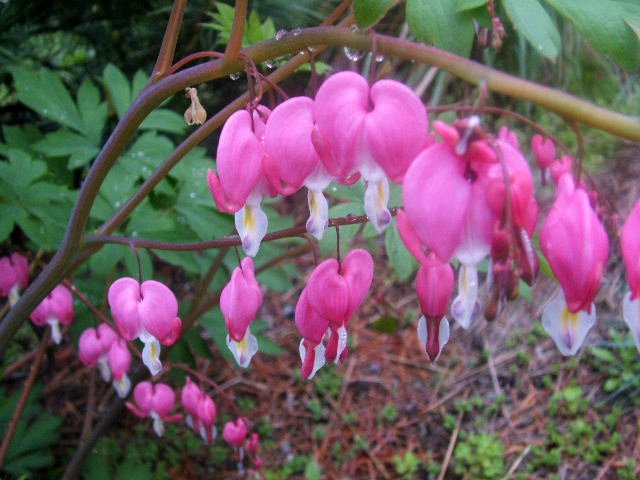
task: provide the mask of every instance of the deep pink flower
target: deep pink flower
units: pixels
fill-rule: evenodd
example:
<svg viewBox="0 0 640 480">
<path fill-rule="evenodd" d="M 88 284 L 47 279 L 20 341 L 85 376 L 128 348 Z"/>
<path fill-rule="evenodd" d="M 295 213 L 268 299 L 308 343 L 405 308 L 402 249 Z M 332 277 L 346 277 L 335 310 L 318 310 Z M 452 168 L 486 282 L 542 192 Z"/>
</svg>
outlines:
<svg viewBox="0 0 640 480">
<path fill-rule="evenodd" d="M 74 315 L 73 297 L 70 291 L 64 286 L 60 284 L 55 287 L 50 294 L 45 297 L 39 305 L 31 314 L 30 318 L 36 325 L 43 326 L 48 323 L 51 327 L 52 340 L 58 345 L 61 340 L 60 324 L 64 325 L 68 325 L 72 323 Z"/>
<path fill-rule="evenodd" d="M 553 180 L 556 185 L 559 183 L 559 179 L 566 173 L 572 173 L 573 161 L 572 157 L 565 155 L 556 161 L 552 163 L 549 169 L 551 176 Z"/>
<path fill-rule="evenodd" d="M 423 315 L 418 322 L 418 336 L 427 354 L 432 361 L 436 360 L 449 338 L 449 323 L 445 316 L 448 307 L 448 303 L 454 288 L 454 277 L 453 270 L 450 265 L 439 260 L 434 253 L 430 253 L 425 262 L 418 271 L 416 279 L 416 288 Z"/>
<path fill-rule="evenodd" d="M 12 255 L 0 258 L 0 296 L 8 296 L 10 306 L 16 305 L 19 296 L 19 290 L 27 286 L 29 278 L 29 264 L 27 258 L 17 253 L 13 253 Z"/>
<path fill-rule="evenodd" d="M 131 277 L 125 277 L 117 280 L 110 286 L 108 294 L 108 302 L 114 319 L 121 335 L 128 341 L 138 338 L 145 344 L 142 354 L 144 363 L 149 369 L 153 376 L 163 368 L 160 359 L 160 344 L 171 345 L 177 340 L 180 335 L 182 322 L 178 316 L 178 305 L 176 297 L 170 289 L 160 282 L 150 280 L 140 283 Z"/>
<path fill-rule="evenodd" d="M 532 138 L 531 143 L 531 147 L 535 157 L 536 161 L 541 173 L 542 184 L 544 185 L 546 181 L 546 171 L 549 169 L 556 159 L 556 148 L 554 143 L 551 139 L 536 133 Z"/>
<path fill-rule="evenodd" d="M 223 434 L 224 440 L 231 445 L 241 448 L 248 433 L 248 420 L 244 417 L 240 417 L 233 421 L 229 421 L 224 425 Z"/>
<path fill-rule="evenodd" d="M 199 432 L 200 428 L 198 412 L 198 405 L 204 396 L 204 392 L 193 382 L 191 381 L 190 377 L 186 377 L 186 385 L 182 388 L 181 395 L 181 401 L 187 413 L 186 420 L 187 423 L 194 431 Z"/>
<path fill-rule="evenodd" d="M 116 332 L 107 324 L 102 323 L 96 328 L 87 328 L 81 335 L 79 341 L 79 357 L 83 364 L 89 367 L 93 367 L 97 366 L 104 381 L 108 383 L 111 379 L 111 371 L 108 362 L 108 354 L 112 344 L 117 338 Z"/>
<path fill-rule="evenodd" d="M 160 383 L 154 385 L 150 382 L 144 381 L 136 385 L 134 389 L 134 398 L 136 403 L 126 402 L 127 408 L 138 417 L 143 418 L 149 417 L 153 419 L 153 426 L 155 433 L 159 436 L 163 436 L 165 429 L 164 422 L 176 422 L 182 418 L 181 414 L 170 415 L 169 413 L 175 404 L 175 395 L 172 389 L 168 385 Z"/>
<path fill-rule="evenodd" d="M 264 140 L 265 124 L 262 117 L 269 117 L 270 110 L 260 105 L 252 114 L 245 110 L 237 111 L 229 117 L 222 130 L 218 146 L 216 162 L 218 171 L 217 176 L 210 168 L 207 173 L 207 180 L 213 197 L 219 210 L 225 212 L 234 213 L 236 228 L 242 241 L 243 248 L 248 255 L 255 256 L 259 248 L 260 243 L 267 230 L 267 218 L 260 206 L 263 195 L 275 195 L 264 174 Z"/>
<path fill-rule="evenodd" d="M 365 193 L 365 210 L 376 231 L 381 231 L 390 224 L 391 217 L 387 207 L 389 193 L 388 178 L 400 184 L 414 157 L 428 144 L 428 122 L 426 109 L 419 98 L 408 87 L 394 80 L 379 80 L 371 88 L 362 76 L 352 72 L 341 72 L 328 78 L 319 89 L 314 104 L 314 113 L 317 129 L 312 139 L 327 171 L 341 181 L 360 173 L 367 182 L 367 189 Z"/>
<path fill-rule="evenodd" d="M 316 129 L 313 113 L 313 100 L 308 97 L 295 97 L 287 100 L 274 109 L 267 122 L 265 132 L 265 173 L 271 184 L 283 195 L 290 195 L 306 185 L 308 192 L 308 201 L 310 216 L 307 222 L 307 231 L 320 240 L 328 224 L 328 204 L 322 192 L 328 185 L 332 178 L 326 171 L 312 141 L 312 132 Z"/>
<path fill-rule="evenodd" d="M 519 140 L 516 132 L 510 129 L 505 125 L 500 127 L 498 134 L 498 139 L 511 145 L 515 150 L 520 150 Z"/>
<path fill-rule="evenodd" d="M 129 371 L 131 363 L 131 356 L 126 341 L 121 338 L 115 339 L 110 348 L 108 354 L 108 362 L 113 378 L 113 385 L 120 398 L 125 398 L 128 394 L 130 389 L 131 383 L 127 373 Z"/>
<path fill-rule="evenodd" d="M 254 265 L 251 257 L 245 257 L 241 263 L 241 267 L 235 267 L 229 282 L 222 291 L 220 298 L 220 307 L 226 322 L 228 333 L 227 344 L 238 364 L 244 368 L 248 366 L 253 356 L 258 350 L 257 340 L 251 332 L 249 327 L 255 318 L 263 302 L 262 294 L 255 276 Z"/>
<path fill-rule="evenodd" d="M 300 346 L 300 354 L 303 365 L 302 370 L 302 378 L 311 378 L 326 361 L 338 361 L 345 351 L 347 340 L 347 328 L 350 319 L 364 299 L 371 285 L 373 274 L 373 259 L 366 250 L 356 249 L 349 252 L 340 265 L 336 259 L 325 260 L 314 269 L 296 307 L 296 324 L 303 337 Z M 320 345 L 328 326 L 331 333 L 326 351 Z"/>
<path fill-rule="evenodd" d="M 216 436 L 215 419 L 217 414 L 217 410 L 214 401 L 207 395 L 203 394 L 198 404 L 198 415 L 200 427 L 200 431 L 199 432 L 205 443 L 210 443 L 214 440 Z"/>
<path fill-rule="evenodd" d="M 631 331 L 637 348 L 640 352 L 640 200 L 634 206 L 623 227 L 621 234 L 621 247 L 630 291 L 624 296 L 623 305 L 623 316 Z"/>
<path fill-rule="evenodd" d="M 606 232 L 590 204 L 588 195 L 582 188 L 576 188 L 571 174 L 565 174 L 559 180 L 557 197 L 540 233 L 540 242 L 541 248 L 562 288 L 563 294 L 556 296 L 543 312 L 543 324 L 552 336 L 563 355 L 572 355 L 576 353 L 589 330 L 595 322 L 595 309 L 593 302 L 598 291 L 608 254 L 609 246 Z"/>
<path fill-rule="evenodd" d="M 489 196 L 497 201 L 491 207 L 487 193 L 489 185 L 493 183 L 499 192 L 505 171 L 514 179 L 520 178 L 525 186 L 532 185 L 530 170 L 525 158 L 510 144 L 498 139 L 494 145 L 500 156 L 486 140 L 474 138 L 474 132 L 479 126 L 479 118 L 472 117 L 459 123 L 465 127 L 463 134 L 456 128 L 438 121 L 434 122 L 434 127 L 443 139 L 443 143 L 432 145 L 418 155 L 405 176 L 403 198 L 406 215 L 420 241 L 436 254 L 443 262 L 455 257 L 462 263 L 458 279 L 459 293 L 452 306 L 452 314 L 464 328 L 468 328 L 472 318 L 481 310 L 477 299 L 478 285 L 476 264 L 490 253 L 494 225 L 501 215 L 504 203 L 495 194 Z M 534 223 L 532 215 L 525 212 L 527 208 L 522 208 L 522 222 L 527 229 Z M 532 206 L 528 200 L 533 196 L 521 195 L 526 201 L 523 205 Z"/>
</svg>

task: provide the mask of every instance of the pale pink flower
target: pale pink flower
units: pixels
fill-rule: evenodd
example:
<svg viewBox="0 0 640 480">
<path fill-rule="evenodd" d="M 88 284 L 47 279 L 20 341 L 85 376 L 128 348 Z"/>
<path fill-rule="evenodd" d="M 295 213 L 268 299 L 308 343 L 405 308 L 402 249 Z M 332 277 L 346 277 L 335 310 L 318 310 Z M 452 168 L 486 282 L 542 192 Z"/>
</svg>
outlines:
<svg viewBox="0 0 640 480">
<path fill-rule="evenodd" d="M 60 325 L 69 325 L 73 322 L 74 312 L 73 298 L 70 291 L 64 286 L 60 284 L 55 287 L 42 301 L 35 310 L 31 313 L 30 318 L 34 323 L 40 326 L 47 324 L 51 325 L 51 334 L 53 341 L 58 345 L 61 341 L 62 335 L 60 329 Z"/>
<path fill-rule="evenodd" d="M 149 417 L 153 419 L 153 427 L 155 432 L 158 436 L 162 436 L 165 431 L 164 422 L 176 422 L 182 418 L 182 414 L 169 414 L 175 403 L 175 395 L 172 389 L 168 385 L 161 383 L 153 384 L 147 381 L 143 381 L 136 385 L 134 389 L 134 394 L 135 404 L 130 402 L 126 402 L 127 408 L 138 417 L 143 418 Z"/>
<path fill-rule="evenodd" d="M 29 264 L 27 258 L 17 253 L 14 253 L 9 256 L 0 258 L 0 296 L 9 296 L 9 306 L 14 306 L 17 302 L 19 298 L 19 291 L 27 286 L 29 278 Z"/>
</svg>

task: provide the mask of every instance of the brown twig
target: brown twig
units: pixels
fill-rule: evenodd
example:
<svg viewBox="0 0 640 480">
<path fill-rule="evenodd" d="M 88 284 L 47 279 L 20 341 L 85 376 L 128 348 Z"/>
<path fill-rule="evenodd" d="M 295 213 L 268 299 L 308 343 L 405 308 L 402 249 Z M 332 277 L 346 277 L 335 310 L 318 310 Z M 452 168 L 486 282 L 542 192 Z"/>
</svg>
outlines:
<svg viewBox="0 0 640 480">
<path fill-rule="evenodd" d="M 459 433 L 461 426 L 462 419 L 464 414 L 464 410 L 461 410 L 458 414 L 455 427 L 450 439 L 441 468 L 439 475 L 437 480 L 443 480 L 445 476 Z M 468 392 L 465 392 L 464 398 L 468 397 Z"/>
<path fill-rule="evenodd" d="M 82 442 L 86 440 L 91 433 L 93 414 L 95 408 L 95 404 L 96 398 L 95 393 L 96 375 L 97 371 L 95 368 L 91 368 L 89 375 L 89 386 L 86 409 L 81 433 L 80 440 Z"/>
<path fill-rule="evenodd" d="M 172 9 L 168 23 L 165 32 L 162 43 L 152 75 L 152 81 L 156 81 L 162 77 L 167 69 L 171 66 L 175 52 L 177 41 L 181 27 L 185 8 L 187 0 L 175 0 Z"/>
<path fill-rule="evenodd" d="M 25 408 L 30 393 L 34 385 L 46 348 L 50 336 L 51 330 L 47 328 L 42 338 L 30 370 L 29 376 L 24 384 L 22 391 L 6 430 L 5 435 L 0 446 L 0 470 L 7 454 L 16 429 L 21 416 Z"/>
<path fill-rule="evenodd" d="M 235 5 L 234 18 L 228 44 L 225 50 L 224 57 L 224 61 L 227 62 L 236 60 L 242 47 L 245 23 L 245 19 L 247 15 L 248 5 L 248 0 L 236 0 Z"/>
</svg>

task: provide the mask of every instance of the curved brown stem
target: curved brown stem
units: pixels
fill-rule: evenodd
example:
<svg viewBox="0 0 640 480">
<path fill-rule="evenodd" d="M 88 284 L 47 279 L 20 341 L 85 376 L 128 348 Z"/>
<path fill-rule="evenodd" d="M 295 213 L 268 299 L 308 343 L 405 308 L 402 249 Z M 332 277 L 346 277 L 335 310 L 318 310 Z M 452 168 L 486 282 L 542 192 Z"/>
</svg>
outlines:
<svg viewBox="0 0 640 480">
<path fill-rule="evenodd" d="M 177 41 L 181 27 L 187 0 L 175 0 L 172 9 L 168 23 L 165 32 L 160 50 L 151 77 L 152 81 L 159 79 L 171 65 L 175 52 Z"/>
</svg>

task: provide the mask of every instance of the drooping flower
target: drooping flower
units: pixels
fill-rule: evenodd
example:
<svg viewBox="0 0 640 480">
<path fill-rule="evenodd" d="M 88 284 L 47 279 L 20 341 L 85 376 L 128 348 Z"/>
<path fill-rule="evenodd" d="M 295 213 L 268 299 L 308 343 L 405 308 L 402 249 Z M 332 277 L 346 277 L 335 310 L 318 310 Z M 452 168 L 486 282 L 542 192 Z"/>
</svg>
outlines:
<svg viewBox="0 0 640 480">
<path fill-rule="evenodd" d="M 628 282 L 630 291 L 624 296 L 623 303 L 623 317 L 629 328 L 632 333 L 637 349 L 640 351 L 640 201 L 638 201 L 633 208 L 624 225 L 621 234 L 621 246 L 623 258 L 626 269 Z"/>
<path fill-rule="evenodd" d="M 181 401 L 187 413 L 185 418 L 187 425 L 195 431 L 199 433 L 200 429 L 200 425 L 198 411 L 198 406 L 205 393 L 189 378 L 191 377 L 186 377 L 186 385 L 182 388 L 181 395 Z"/>
<path fill-rule="evenodd" d="M 540 242 L 541 248 L 562 288 L 562 293 L 558 293 L 545 308 L 543 314 L 543 325 L 552 337 L 563 355 L 574 355 L 580 347 L 589 330 L 595 322 L 596 315 L 593 302 L 599 288 L 608 254 L 609 246 L 607 234 L 590 204 L 588 193 L 581 188 L 576 188 L 572 176 L 565 173 L 559 180 L 557 197 L 540 233 Z"/>
<path fill-rule="evenodd" d="M 541 172 L 541 178 L 543 186 L 546 182 L 546 176 L 547 169 L 549 169 L 556 159 L 556 148 L 554 142 L 549 138 L 544 137 L 539 134 L 535 134 L 531 140 L 531 147 L 535 157 L 538 166 Z"/>
<path fill-rule="evenodd" d="M 408 87 L 394 80 L 380 80 L 370 88 L 365 78 L 353 72 L 341 72 L 328 78 L 319 89 L 314 104 L 314 115 L 317 127 L 313 137 L 316 148 L 328 173 L 342 181 L 360 173 L 367 183 L 365 195 L 365 211 L 375 229 L 380 232 L 389 225 L 391 218 L 387 205 L 389 194 L 388 178 L 397 183 L 402 183 L 406 171 L 415 157 L 428 143 L 428 123 L 426 110 L 422 102 Z"/>
<path fill-rule="evenodd" d="M 468 328 L 472 319 L 479 312 L 477 264 L 490 253 L 494 225 L 501 217 L 504 201 L 491 207 L 486 190 L 492 181 L 497 185 L 504 181 L 505 171 L 511 179 L 519 179 L 525 187 L 523 191 L 533 191 L 530 169 L 524 157 L 511 144 L 498 139 L 492 146 L 484 137 L 478 134 L 479 120 L 476 116 L 460 121 L 455 127 L 436 121 L 433 126 L 443 139 L 443 143 L 432 145 L 419 154 L 405 175 L 403 196 L 406 215 L 420 241 L 436 254 L 443 262 L 455 257 L 461 262 L 458 278 L 458 294 L 451 307 L 452 314 L 463 328 Z M 523 208 L 522 221 L 524 229 L 535 223 L 535 219 Z M 530 197 L 522 195 L 523 205 L 530 206 Z"/>
<path fill-rule="evenodd" d="M 116 333 L 108 324 L 102 323 L 96 328 L 87 328 L 81 335 L 79 341 L 79 355 L 80 359 L 85 366 L 93 367 L 97 366 L 104 381 L 108 383 L 111 379 L 111 372 L 108 359 L 109 351 L 113 343 L 118 338 Z"/>
<path fill-rule="evenodd" d="M 161 383 L 153 384 L 147 381 L 143 381 L 136 385 L 134 389 L 134 394 L 135 404 L 130 402 L 126 402 L 127 408 L 138 417 L 143 418 L 152 417 L 154 431 L 159 436 L 163 436 L 165 429 L 164 422 L 174 422 L 178 421 L 182 418 L 181 414 L 170 415 L 169 413 L 175 404 L 175 395 L 172 389 L 168 385 Z"/>
<path fill-rule="evenodd" d="M 300 343 L 299 350 L 302 363 L 301 372 L 301 377 L 304 379 L 312 379 L 315 374 L 325 363 L 325 348 L 322 341 L 326 332 L 329 327 L 329 321 L 315 312 L 307 300 L 307 289 L 305 288 L 301 293 L 295 311 L 295 320 L 296 326 L 303 338 Z"/>
<path fill-rule="evenodd" d="M 211 443 L 215 438 L 217 434 L 215 424 L 215 420 L 217 413 L 216 405 L 212 399 L 207 395 L 187 376 L 187 381 L 181 392 L 181 400 L 184 406 L 187 411 L 186 422 L 194 431 L 200 435 L 205 443 Z"/>
<path fill-rule="evenodd" d="M 206 119 L 207 115 L 206 110 L 202 106 L 199 100 L 196 88 L 189 87 L 185 89 L 186 94 L 190 99 L 190 105 L 184 113 L 184 119 L 186 123 L 190 126 L 195 124 L 200 125 L 204 123 Z"/>
<path fill-rule="evenodd" d="M 226 342 L 239 366 L 246 368 L 255 354 L 258 350 L 257 338 L 250 332 L 250 325 L 255 318 L 263 302 L 263 297 L 255 276 L 254 265 L 251 257 L 246 257 L 241 261 L 241 266 L 234 269 L 230 281 L 221 292 L 220 301 L 220 308 L 224 316 L 228 332 Z"/>
<path fill-rule="evenodd" d="M 213 400 L 207 395 L 203 394 L 203 395 L 198 405 L 198 414 L 200 426 L 200 430 L 199 432 L 203 440 L 206 443 L 210 444 L 215 438 L 217 434 L 215 423 L 217 412 L 216 406 Z"/>
<path fill-rule="evenodd" d="M 498 134 L 498 139 L 507 143 L 517 150 L 520 150 L 519 140 L 516 132 L 510 129 L 505 125 L 500 127 Z"/>
<path fill-rule="evenodd" d="M 425 262 L 419 269 L 416 279 L 416 288 L 421 308 L 423 314 L 418 323 L 418 337 L 431 361 L 435 361 L 448 341 L 449 337 L 449 323 L 445 315 L 448 307 L 448 303 L 454 289 L 454 277 L 453 270 L 450 265 L 439 260 L 434 253 L 430 253 Z"/>
<path fill-rule="evenodd" d="M 127 374 L 130 368 L 131 362 L 131 356 L 126 341 L 121 338 L 117 338 L 112 344 L 109 350 L 108 355 L 109 368 L 110 368 L 113 378 L 112 384 L 120 398 L 124 398 L 128 395 L 131 385 L 130 379 Z"/>
<path fill-rule="evenodd" d="M 214 201 L 220 211 L 234 213 L 236 229 L 242 241 L 243 250 L 250 256 L 255 256 L 268 227 L 267 217 L 260 206 L 263 195 L 275 195 L 264 174 L 264 140 L 265 124 L 262 117 L 268 117 L 270 112 L 266 107 L 260 106 L 251 114 L 245 110 L 237 111 L 229 117 L 222 130 L 218 146 L 216 161 L 218 172 L 217 176 L 210 168 L 207 173 L 207 179 Z"/>
<path fill-rule="evenodd" d="M 339 263 L 334 259 L 325 260 L 314 269 L 301 296 L 296 312 L 296 323 L 304 337 L 300 349 L 303 365 L 303 377 L 307 372 L 311 377 L 322 365 L 317 364 L 320 360 L 317 349 L 313 362 L 306 359 L 312 348 L 316 348 L 319 343 L 318 335 L 323 324 L 322 319 L 327 322 L 330 332 L 329 342 L 324 355 L 327 361 L 339 361 L 343 355 L 347 345 L 347 329 L 350 319 L 364 299 L 372 283 L 374 267 L 371 255 L 364 249 L 354 249 Z"/>
<path fill-rule="evenodd" d="M 156 375 L 162 368 L 160 357 L 161 345 L 171 345 L 180 337 L 182 323 L 178 315 L 178 305 L 176 297 L 170 289 L 162 283 L 152 280 L 145 281 L 141 284 L 133 278 L 126 277 L 116 280 L 110 287 L 108 293 L 108 302 L 117 327 L 124 340 L 130 341 L 139 338 L 144 344 L 142 355 L 143 362 L 149 369 L 152 375 Z"/>
<path fill-rule="evenodd" d="M 278 105 L 271 113 L 266 124 L 265 135 L 265 172 L 270 182 L 281 195 L 290 195 L 304 186 L 308 189 L 308 201 L 310 216 L 306 224 L 308 233 L 321 240 L 328 223 L 328 204 L 323 192 L 332 179 L 325 169 L 312 141 L 312 132 L 316 129 L 313 113 L 313 100 L 308 97 L 293 97 Z"/>
<path fill-rule="evenodd" d="M 238 417 L 236 420 L 227 422 L 224 426 L 223 431 L 223 437 L 226 442 L 231 445 L 239 448 L 243 446 L 246 437 L 248 432 L 248 420 L 244 417 Z"/>
<path fill-rule="evenodd" d="M 0 258 L 0 297 L 9 296 L 9 304 L 12 308 L 16 304 L 19 298 L 19 290 L 27 286 L 29 278 L 29 264 L 27 258 L 17 253 L 13 253 L 12 255 Z"/>
<path fill-rule="evenodd" d="M 51 334 L 53 341 L 57 344 L 61 343 L 62 334 L 60 330 L 60 325 L 68 325 L 72 323 L 74 315 L 73 297 L 70 291 L 64 286 L 60 284 L 55 287 L 42 301 L 38 306 L 31 314 L 30 318 L 36 325 L 43 326 L 48 323 L 51 327 Z"/>
</svg>

